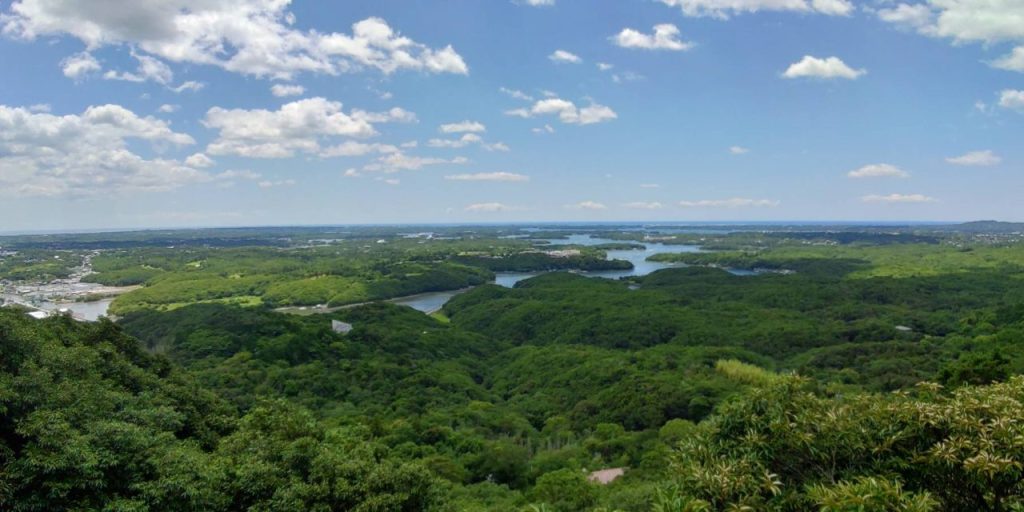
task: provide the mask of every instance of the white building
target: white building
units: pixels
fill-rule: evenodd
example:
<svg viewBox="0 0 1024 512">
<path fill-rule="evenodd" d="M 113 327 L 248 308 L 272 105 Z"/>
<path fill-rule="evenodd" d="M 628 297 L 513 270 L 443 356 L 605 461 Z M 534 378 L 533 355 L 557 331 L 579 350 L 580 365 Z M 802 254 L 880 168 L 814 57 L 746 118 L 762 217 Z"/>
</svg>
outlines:
<svg viewBox="0 0 1024 512">
<path fill-rule="evenodd" d="M 587 478 L 589 481 L 603 485 L 606 485 L 623 476 L 625 472 L 625 468 L 612 468 L 590 472 Z"/>
<path fill-rule="evenodd" d="M 342 334 L 346 334 L 350 332 L 353 328 L 352 324 L 336 320 L 332 320 L 331 325 L 332 331 Z"/>
</svg>

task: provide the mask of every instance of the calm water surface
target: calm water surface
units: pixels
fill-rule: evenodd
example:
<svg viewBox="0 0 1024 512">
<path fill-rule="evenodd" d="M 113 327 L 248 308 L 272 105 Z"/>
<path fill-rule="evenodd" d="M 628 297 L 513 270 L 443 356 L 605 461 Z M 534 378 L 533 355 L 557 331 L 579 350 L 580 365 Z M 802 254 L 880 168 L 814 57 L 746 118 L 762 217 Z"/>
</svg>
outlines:
<svg viewBox="0 0 1024 512">
<path fill-rule="evenodd" d="M 106 316 L 109 307 L 114 298 L 107 298 L 101 300 L 85 302 L 70 302 L 64 303 L 42 302 L 40 307 L 46 310 L 53 311 L 63 308 L 69 309 L 75 317 L 91 321 L 96 321 L 102 316 Z"/>
<path fill-rule="evenodd" d="M 680 266 L 675 263 L 650 262 L 645 259 L 656 253 L 687 253 L 701 251 L 698 245 L 679 245 L 650 242 L 634 242 L 644 245 L 643 249 L 607 251 L 607 258 L 631 261 L 635 267 L 629 270 L 581 272 L 582 275 L 612 279 L 634 276 L 643 276 L 658 270 Z M 424 294 L 393 300 L 392 302 L 409 306 L 424 312 L 431 313 L 437 311 L 449 300 L 456 295 L 467 290 L 459 290 Z M 624 241 L 593 237 L 587 234 L 573 234 L 563 239 L 548 239 L 542 240 L 553 245 L 569 245 L 592 246 L 613 243 L 624 243 Z M 513 287 L 517 282 L 537 276 L 543 272 L 498 272 L 494 283 L 506 287 Z M 753 275 L 750 271 L 728 270 L 737 275 Z"/>
<path fill-rule="evenodd" d="M 607 258 L 630 261 L 635 268 L 627 270 L 581 272 L 582 275 L 612 279 L 635 276 L 643 276 L 662 269 L 680 266 L 679 264 L 646 261 L 649 256 L 660 253 L 688 253 L 701 251 L 699 246 L 667 244 L 652 242 L 629 242 L 645 245 L 643 249 L 607 251 Z M 453 297 L 469 289 L 427 293 L 394 299 L 390 302 L 408 306 L 426 313 L 432 313 L 438 310 Z M 76 317 L 93 321 L 106 314 L 113 298 L 109 298 L 96 301 L 64 303 L 42 302 L 40 308 L 53 311 L 62 308 L 70 309 Z M 614 243 L 624 243 L 624 241 L 595 237 L 588 234 L 573 234 L 563 239 L 548 239 L 542 240 L 553 245 L 570 245 L 591 246 Z M 511 288 L 518 282 L 539 275 L 544 272 L 498 272 L 494 281 L 497 285 Z M 752 271 L 730 269 L 729 272 L 738 275 L 755 275 Z"/>
<path fill-rule="evenodd" d="M 427 293 L 393 299 L 390 302 L 401 305 L 405 305 L 428 314 L 440 310 L 444 304 L 454 296 L 469 290 L 469 289 Z"/>
</svg>

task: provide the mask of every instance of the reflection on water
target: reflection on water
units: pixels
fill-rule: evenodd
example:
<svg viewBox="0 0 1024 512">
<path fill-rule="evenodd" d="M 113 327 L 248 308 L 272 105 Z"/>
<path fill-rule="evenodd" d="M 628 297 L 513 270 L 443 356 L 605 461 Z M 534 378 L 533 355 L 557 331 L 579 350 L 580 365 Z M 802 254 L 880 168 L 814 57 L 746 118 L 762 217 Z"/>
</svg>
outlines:
<svg viewBox="0 0 1024 512">
<path fill-rule="evenodd" d="M 756 270 L 740 269 L 736 269 L 730 268 L 725 270 L 734 275 L 741 276 L 752 276 L 757 275 L 763 273 Z"/>
<path fill-rule="evenodd" d="M 679 264 L 647 261 L 648 257 L 660 253 L 691 253 L 700 251 L 699 246 L 691 245 L 666 244 L 658 242 L 627 242 L 642 244 L 645 248 L 606 251 L 608 259 L 626 260 L 633 264 L 633 270 L 619 270 L 582 272 L 583 275 L 613 279 L 635 276 L 643 276 L 658 270 L 679 266 Z M 594 237 L 586 234 L 573 234 L 564 239 L 547 239 L 543 241 L 556 245 L 571 245 L 591 246 L 616 243 L 618 244 L 627 243 L 623 241 Z"/>
<path fill-rule="evenodd" d="M 643 276 L 662 269 L 683 266 L 677 263 L 653 262 L 646 259 L 652 255 L 662 253 L 686 253 L 699 252 L 701 247 L 694 245 L 665 244 L 658 242 L 630 242 L 644 245 L 643 249 L 615 250 L 606 251 L 608 259 L 616 259 L 629 261 L 634 265 L 632 270 L 620 270 L 580 272 L 581 275 L 611 279 L 635 276 Z M 423 294 L 391 300 L 397 304 L 402 304 L 427 313 L 438 311 L 446 302 L 456 295 L 467 290 L 458 290 Z M 594 237 L 588 234 L 572 234 L 562 239 L 547 239 L 541 240 L 552 245 L 570 245 L 591 246 L 614 243 L 624 243 L 623 241 Z M 495 284 L 511 288 L 518 282 L 539 275 L 539 272 L 497 272 Z M 754 271 L 735 269 L 725 269 L 730 273 L 741 276 L 757 275 Z"/>
<path fill-rule="evenodd" d="M 0 303 L 7 302 L 18 304 L 54 313 L 62 309 L 69 309 L 74 317 L 81 320 L 94 321 L 98 320 L 101 316 L 105 316 L 114 297 L 94 301 L 82 302 L 60 302 L 46 301 L 30 302 L 20 295 L 14 294 L 2 294 L 0 297 Z"/>
<path fill-rule="evenodd" d="M 496 275 L 495 284 L 505 287 L 510 288 L 520 281 L 534 277 L 540 274 L 539 272 L 498 272 Z"/>
<path fill-rule="evenodd" d="M 102 316 L 106 316 L 109 307 L 114 298 L 110 298 L 95 301 L 83 302 L 53 303 L 55 302 L 40 302 L 40 308 L 49 311 L 56 311 L 60 309 L 69 309 L 74 317 L 85 320 L 92 321 L 96 321 Z"/>
<path fill-rule="evenodd" d="M 393 299 L 390 302 L 411 307 L 415 309 L 429 314 L 437 311 L 454 296 L 469 290 L 468 288 L 459 290 L 427 293 Z"/>
<path fill-rule="evenodd" d="M 612 279 L 634 276 L 643 276 L 661 269 L 683 266 L 677 263 L 667 263 L 646 261 L 649 256 L 660 253 L 688 253 L 701 251 L 698 245 L 679 245 L 648 242 L 635 242 L 645 247 L 629 250 L 607 250 L 607 258 L 630 261 L 635 267 L 630 270 L 622 270 L 581 272 L 580 275 Z M 427 293 L 389 300 L 396 304 L 405 305 L 429 314 L 438 311 L 453 297 L 469 289 Z M 604 238 L 597 238 L 587 234 L 573 234 L 563 239 L 550 239 L 542 240 L 553 245 L 571 245 L 592 246 L 604 244 L 625 242 Z M 497 272 L 494 284 L 510 288 L 520 281 L 539 275 L 543 272 Z M 727 269 L 735 275 L 755 275 L 756 272 L 743 270 Z"/>
<path fill-rule="evenodd" d="M 643 276 L 661 269 L 679 266 L 679 264 L 647 261 L 648 257 L 660 253 L 688 253 L 701 251 L 698 245 L 679 245 L 648 242 L 630 242 L 644 245 L 644 249 L 616 250 L 607 251 L 607 258 L 630 261 L 633 265 L 633 270 L 623 270 L 581 272 L 582 275 L 612 279 L 634 276 Z M 49 311 L 56 311 L 63 308 L 69 309 L 76 318 L 94 321 L 106 315 L 113 298 L 87 302 L 56 303 L 47 301 L 39 304 L 40 308 Z M 405 305 L 426 313 L 432 313 L 439 310 L 453 297 L 469 289 L 427 293 L 390 300 L 396 304 Z M 553 245 L 570 245 L 591 246 L 625 242 L 604 238 L 594 237 L 588 234 L 573 234 L 563 239 L 548 239 L 542 240 Z M 497 272 L 494 284 L 510 288 L 520 281 L 539 275 L 543 272 Z M 755 271 L 732 269 L 727 269 L 731 273 L 742 276 L 757 275 Z"/>
<path fill-rule="evenodd" d="M 699 247 L 694 245 L 677 245 L 643 242 L 645 248 L 641 249 L 607 251 L 607 258 L 630 261 L 635 267 L 630 270 L 622 270 L 581 272 L 582 275 L 612 279 L 633 276 L 643 276 L 655 271 L 680 265 L 673 263 L 650 262 L 646 260 L 649 256 L 659 253 L 683 253 L 700 251 Z M 450 298 L 466 290 L 430 293 L 397 299 L 392 302 L 409 306 L 420 311 L 431 313 L 440 309 Z M 614 243 L 620 244 L 625 242 L 604 238 L 599 238 L 586 234 L 573 234 L 563 239 L 545 239 L 550 245 L 570 245 L 591 246 Z M 495 284 L 510 288 L 520 281 L 540 275 L 542 272 L 497 272 Z"/>
</svg>

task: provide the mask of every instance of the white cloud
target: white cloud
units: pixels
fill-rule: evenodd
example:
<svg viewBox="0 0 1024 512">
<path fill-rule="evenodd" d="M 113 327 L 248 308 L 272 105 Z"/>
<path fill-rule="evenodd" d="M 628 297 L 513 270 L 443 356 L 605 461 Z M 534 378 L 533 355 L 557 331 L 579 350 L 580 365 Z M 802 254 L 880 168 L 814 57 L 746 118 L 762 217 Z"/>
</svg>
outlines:
<svg viewBox="0 0 1024 512">
<path fill-rule="evenodd" d="M 350 114 L 343 113 L 341 102 L 332 102 L 320 97 L 299 100 L 285 104 L 275 111 L 260 109 L 249 110 L 214 107 L 208 110 L 203 123 L 206 127 L 219 130 L 218 137 L 207 147 L 207 152 L 216 155 L 229 154 L 259 158 L 278 158 L 291 157 L 297 152 L 315 154 L 321 152 L 321 141 L 326 138 L 339 137 L 368 137 L 377 134 L 372 122 L 409 121 L 411 113 L 401 109 L 394 109 L 380 114 L 355 110 Z"/>
<path fill-rule="evenodd" d="M 863 178 L 890 177 L 905 178 L 910 176 L 909 173 L 893 165 L 884 163 L 866 165 L 857 169 L 849 171 L 847 177 L 856 179 Z"/>
<path fill-rule="evenodd" d="M 365 165 L 362 170 L 368 172 L 375 172 L 392 173 L 407 170 L 415 171 L 427 166 L 432 166 L 448 164 L 457 165 L 468 163 L 467 159 L 463 157 L 457 157 L 449 159 L 408 155 L 400 151 L 386 154 L 377 158 L 375 162 Z"/>
<path fill-rule="evenodd" d="M 928 0 L 924 2 L 909 4 L 898 4 L 896 7 L 878 10 L 879 19 L 915 30 L 924 35 L 952 39 L 956 42 L 976 42 L 991 43 L 1024 40 L 1024 3 L 1019 0 L 989 0 L 981 1 L 959 0 Z"/>
<path fill-rule="evenodd" d="M 1024 46 L 1019 46 L 1014 48 L 1011 53 L 1003 56 L 991 63 L 992 66 L 997 68 L 1011 71 L 1024 72 Z"/>
<path fill-rule="evenodd" d="M 544 126 L 531 129 L 532 132 L 536 134 L 547 134 L 554 133 L 555 129 L 551 126 L 549 124 L 545 124 Z"/>
<path fill-rule="evenodd" d="M 343 143 L 325 148 L 320 151 L 319 155 L 324 158 L 337 157 L 350 157 L 361 156 L 373 153 L 386 154 L 400 152 L 399 148 L 393 145 L 376 143 L 364 143 L 350 140 Z"/>
<path fill-rule="evenodd" d="M 506 115 L 527 118 L 545 115 L 557 115 L 562 122 L 568 124 L 578 124 L 582 125 L 593 124 L 616 119 L 618 115 L 609 107 L 595 103 L 581 108 L 570 101 L 553 97 L 537 101 L 530 109 L 523 108 L 506 111 Z"/>
<path fill-rule="evenodd" d="M 920 30 L 924 29 L 933 23 L 934 14 L 930 8 L 923 4 L 899 4 L 892 8 L 886 8 L 878 10 L 877 14 L 880 19 L 886 22 L 892 23 L 906 27 Z"/>
<path fill-rule="evenodd" d="M 296 184 L 296 181 L 292 179 L 287 179 L 283 180 L 272 181 L 266 180 L 258 182 L 257 185 L 261 188 L 268 188 L 286 186 L 292 186 Z"/>
<path fill-rule="evenodd" d="M 680 31 L 674 24 L 655 24 L 652 34 L 646 34 L 631 28 L 626 28 L 610 39 L 617 45 L 626 48 L 653 50 L 661 50 L 684 51 L 690 49 L 695 45 L 691 42 L 686 42 L 679 39 Z"/>
<path fill-rule="evenodd" d="M 688 208 L 733 208 L 756 207 L 776 207 L 781 203 L 776 200 L 740 198 L 735 198 L 714 200 L 702 200 L 690 201 L 688 200 L 680 201 L 679 205 Z"/>
<path fill-rule="evenodd" d="M 463 133 L 470 132 L 477 133 L 486 131 L 486 127 L 481 123 L 474 121 L 465 120 L 457 123 L 444 124 L 439 127 L 440 131 L 444 133 Z"/>
<path fill-rule="evenodd" d="M 731 15 L 764 11 L 779 11 L 814 12 L 829 15 L 847 15 L 853 11 L 854 7 L 853 3 L 847 0 L 660 0 L 663 4 L 674 7 L 679 7 L 685 16 L 706 16 L 722 19 L 726 19 Z"/>
<path fill-rule="evenodd" d="M 461 174 L 444 176 L 446 180 L 461 181 L 490 181 L 513 182 L 524 182 L 529 181 L 529 177 L 525 175 L 505 172 L 493 172 L 489 173 Z"/>
<path fill-rule="evenodd" d="M 509 147 L 502 142 L 492 143 L 487 143 L 478 135 L 474 133 L 465 133 L 462 137 L 455 139 L 430 139 L 427 143 L 428 147 L 443 148 L 462 148 L 472 144 L 478 144 L 487 151 L 509 151 Z"/>
<path fill-rule="evenodd" d="M 596 63 L 596 65 L 600 71 L 608 71 L 614 68 L 614 65 L 607 63 L 601 62 Z"/>
<path fill-rule="evenodd" d="M 496 202 L 489 202 L 487 203 L 477 203 L 468 205 L 463 209 L 469 212 L 479 212 L 488 213 L 509 211 L 515 209 L 502 203 Z"/>
<path fill-rule="evenodd" d="M 596 104 L 592 104 L 579 110 L 578 124 L 593 124 L 617 118 L 617 114 L 610 108 L 606 106 Z M 564 122 L 567 122 L 562 114 L 560 114 Z"/>
<path fill-rule="evenodd" d="M 301 95 L 305 93 L 305 88 L 301 85 L 276 84 L 271 87 L 271 93 L 276 97 L 284 97 Z"/>
<path fill-rule="evenodd" d="M 983 150 L 981 151 L 974 151 L 955 157 L 946 158 L 947 162 L 955 165 L 968 166 L 991 166 L 999 164 L 1002 159 L 990 150 Z"/>
<path fill-rule="evenodd" d="M 894 7 L 877 10 L 877 15 L 882 20 L 930 37 L 953 39 L 954 43 L 978 42 L 988 45 L 1007 41 L 1024 42 L 1024 3 L 1020 0 L 990 0 L 980 1 L 958 0 L 928 0 L 918 3 L 901 3 Z M 988 63 L 993 67 L 1011 71 L 1024 72 L 1024 46 L 1019 45 L 1008 53 Z"/>
<path fill-rule="evenodd" d="M 52 108 L 50 104 L 44 103 L 40 103 L 38 104 L 34 104 L 27 107 L 30 112 L 34 112 L 36 113 L 41 112 L 46 113 L 51 112 Z"/>
<path fill-rule="evenodd" d="M 101 67 L 100 63 L 88 52 L 82 52 L 65 58 L 61 63 L 62 72 L 67 78 L 77 79 L 81 78 L 91 73 L 99 71 Z"/>
<path fill-rule="evenodd" d="M 1005 108 L 1024 112 L 1024 90 L 1012 90 L 1008 89 L 1001 91 L 1000 95 L 999 106 Z"/>
<path fill-rule="evenodd" d="M 125 135 L 152 140 L 163 140 L 178 145 L 189 145 L 195 143 L 194 139 L 186 134 L 172 132 L 166 122 L 150 117 L 141 118 L 125 108 L 118 105 L 104 105 L 90 107 L 83 113 L 83 119 L 98 127 L 102 126 L 110 128 Z"/>
<path fill-rule="evenodd" d="M 874 203 L 918 203 L 935 202 L 937 199 L 920 194 L 895 194 L 883 195 L 876 195 L 878 194 L 863 196 L 862 199 L 863 202 Z"/>
<path fill-rule="evenodd" d="M 607 209 L 607 206 L 601 203 L 593 201 L 588 200 L 577 203 L 564 206 L 569 209 L 586 210 L 603 210 Z"/>
<path fill-rule="evenodd" d="M 139 63 L 135 72 L 119 72 L 114 70 L 110 70 L 103 74 L 103 78 L 107 80 L 117 80 L 134 82 L 139 83 L 148 81 L 152 81 L 162 85 L 168 85 L 173 79 L 173 73 L 169 66 L 158 59 L 145 55 L 139 54 L 133 51 L 131 54 Z"/>
<path fill-rule="evenodd" d="M 215 165 L 214 161 L 206 155 L 202 153 L 195 153 L 184 160 L 185 165 L 192 167 L 199 168 L 206 168 Z"/>
<path fill-rule="evenodd" d="M 157 110 L 162 113 L 171 113 L 175 112 L 180 109 L 180 105 L 170 104 L 162 104 Z"/>
<path fill-rule="evenodd" d="M 365 121 L 371 123 L 385 123 L 389 122 L 406 123 L 418 123 L 417 117 L 414 113 L 398 107 L 393 107 L 387 111 L 381 112 L 369 112 L 357 109 L 354 109 L 351 114 L 354 119 Z"/>
<path fill-rule="evenodd" d="M 392 186 L 396 186 L 400 184 L 401 183 L 400 179 L 394 178 L 387 178 L 387 179 L 380 180 L 384 182 L 384 183 Z"/>
<path fill-rule="evenodd" d="M 244 170 L 228 170 L 212 176 L 215 181 L 246 180 L 254 181 L 260 179 L 263 175 L 250 170 L 242 169 Z"/>
<path fill-rule="evenodd" d="M 613 82 L 617 83 L 630 82 L 634 81 L 643 80 L 644 76 L 631 71 L 626 71 L 619 73 L 613 73 L 612 78 Z"/>
<path fill-rule="evenodd" d="M 0 181 L 0 194 L 15 197 L 41 196 L 60 197 L 79 197 L 168 190 L 187 184 L 209 181 L 211 177 L 204 172 L 172 159 L 142 156 L 128 146 L 130 141 L 139 140 L 148 142 L 157 148 L 195 144 L 193 138 L 187 134 L 174 132 L 165 121 L 152 117 L 141 117 L 119 105 L 91 106 L 79 115 L 56 115 L 0 105 Z"/>
<path fill-rule="evenodd" d="M 555 5 L 555 0 L 518 0 L 517 4 L 518 3 L 535 7 L 546 7 Z"/>
<path fill-rule="evenodd" d="M 665 208 L 663 204 L 659 202 L 630 202 L 622 205 L 626 208 L 633 209 L 644 209 L 649 210 L 660 209 Z"/>
<path fill-rule="evenodd" d="M 794 78 L 807 77 L 827 79 L 841 78 L 846 79 L 856 79 L 868 72 L 863 69 L 855 69 L 851 68 L 840 59 L 835 56 L 822 59 L 806 55 L 800 61 L 789 66 L 783 74 L 785 78 Z"/>
<path fill-rule="evenodd" d="M 431 139 L 427 142 L 427 146 L 438 148 L 462 148 L 470 144 L 477 143 L 482 143 L 483 139 L 477 135 L 472 133 L 468 133 L 457 139 Z"/>
<path fill-rule="evenodd" d="M 54 0 L 15 0 L 1 20 L 3 34 L 26 39 L 66 34 L 80 39 L 90 50 L 110 45 L 127 45 L 171 62 L 212 65 L 243 74 L 286 79 L 300 72 L 336 74 L 372 68 L 388 74 L 400 70 L 466 74 L 469 68 L 452 47 L 430 48 L 396 32 L 381 18 L 368 18 L 353 24 L 351 34 L 295 29 L 294 14 L 289 11 L 290 0 L 245 0 L 231 1 L 191 0 L 137 0 L 119 3 L 113 7 L 103 2 Z"/>
<path fill-rule="evenodd" d="M 582 59 L 576 55 L 570 52 L 563 50 L 559 49 L 549 55 L 549 59 L 555 62 L 562 63 L 581 63 Z"/>
<path fill-rule="evenodd" d="M 579 115 L 576 105 L 569 101 L 556 98 L 549 98 L 537 102 L 531 110 L 531 114 L 558 114 L 563 122 L 576 122 Z"/>
<path fill-rule="evenodd" d="M 642 184 L 641 183 L 640 188 L 646 188 L 651 189 L 656 188 L 660 188 L 660 184 L 653 184 L 649 183 L 647 184 Z"/>
<path fill-rule="evenodd" d="M 738 155 L 749 153 L 750 149 L 740 146 L 732 146 L 728 149 L 731 154 Z"/>
<path fill-rule="evenodd" d="M 196 92 L 203 89 L 205 87 L 205 83 L 194 81 L 186 81 L 175 87 L 170 87 L 171 90 L 176 93 L 189 92 Z"/>
<path fill-rule="evenodd" d="M 350 168 L 345 171 L 344 170 L 343 176 L 346 177 L 361 177 L 362 173 L 357 169 L 353 168 Z"/>
<path fill-rule="evenodd" d="M 519 90 L 506 88 L 507 87 L 500 87 L 499 91 L 508 95 L 513 98 L 526 101 L 532 101 L 535 99 L 533 97 Z"/>
</svg>

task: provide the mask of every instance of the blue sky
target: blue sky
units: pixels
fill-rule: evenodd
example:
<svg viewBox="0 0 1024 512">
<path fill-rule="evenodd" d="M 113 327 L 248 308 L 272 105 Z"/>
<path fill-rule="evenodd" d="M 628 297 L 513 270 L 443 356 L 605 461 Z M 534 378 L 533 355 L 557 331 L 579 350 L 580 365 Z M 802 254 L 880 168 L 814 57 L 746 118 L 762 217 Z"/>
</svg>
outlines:
<svg viewBox="0 0 1024 512">
<path fill-rule="evenodd" d="M 555 0 L 421 1 L 149 0 L 20 0 L 0 2 L 0 59 L 5 68 L 0 93 L 0 231 L 185 226 L 364 223 L 660 220 L 1024 220 L 1024 0 L 926 0 L 916 3 L 833 0 Z"/>
</svg>

